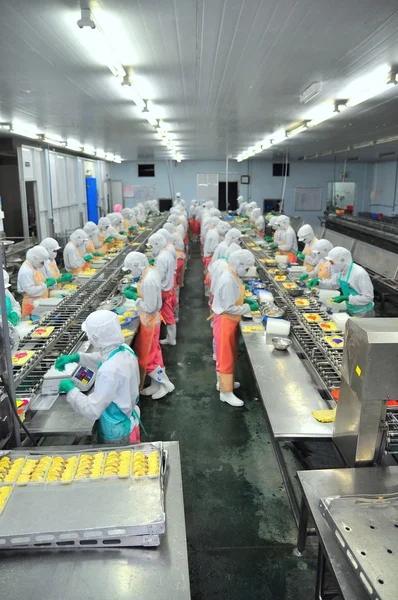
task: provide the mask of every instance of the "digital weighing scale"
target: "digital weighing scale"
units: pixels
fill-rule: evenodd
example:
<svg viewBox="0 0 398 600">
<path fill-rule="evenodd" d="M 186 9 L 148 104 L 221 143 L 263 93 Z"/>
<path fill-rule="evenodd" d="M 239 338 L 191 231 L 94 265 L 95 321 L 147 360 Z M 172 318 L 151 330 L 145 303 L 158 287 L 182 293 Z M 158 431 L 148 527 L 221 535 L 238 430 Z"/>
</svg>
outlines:
<svg viewBox="0 0 398 600">
<path fill-rule="evenodd" d="M 43 380 L 42 391 L 42 396 L 58 396 L 58 391 L 60 382 L 65 379 L 71 380 L 80 391 L 85 392 L 89 391 L 93 385 L 95 380 L 96 371 L 88 368 L 83 365 L 79 365 L 76 363 L 70 363 L 65 366 L 65 371 L 59 371 L 53 365 L 44 376 Z"/>
</svg>

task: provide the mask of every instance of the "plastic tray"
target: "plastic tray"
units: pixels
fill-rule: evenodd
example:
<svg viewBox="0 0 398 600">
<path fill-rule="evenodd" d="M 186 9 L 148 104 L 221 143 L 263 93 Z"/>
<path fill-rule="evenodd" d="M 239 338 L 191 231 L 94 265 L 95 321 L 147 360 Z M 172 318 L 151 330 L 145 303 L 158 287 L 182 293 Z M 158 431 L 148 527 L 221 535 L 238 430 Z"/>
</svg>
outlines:
<svg viewBox="0 0 398 600">
<path fill-rule="evenodd" d="M 5 501 L 3 505 L 0 505 L 0 515 L 1 515 L 7 504 L 9 499 L 10 498 L 13 491 L 13 486 L 11 485 L 7 485 L 9 486 L 4 486 L 0 488 L 0 498 L 4 493 L 5 495 L 5 488 L 9 487 L 10 489 Z"/>
<path fill-rule="evenodd" d="M 37 460 L 37 463 L 48 455 L 45 455 L 38 458 L 27 458 L 23 466 L 20 471 L 17 479 L 15 484 L 19 487 L 20 486 L 35 486 L 44 484 L 51 462 L 51 456 L 48 456 L 50 460 L 47 465 L 41 480 L 37 481 L 25 480 L 27 481 L 18 481 L 19 476 L 25 475 L 22 472 L 27 465 L 27 462 L 31 460 Z M 33 474 L 33 471 L 30 475 L 30 478 Z"/>
<path fill-rule="evenodd" d="M 102 478 L 107 480 L 110 479 L 121 479 L 130 477 L 132 472 L 132 459 L 134 454 L 133 450 L 126 450 L 120 451 L 114 450 L 106 453 L 103 467 Z M 108 459 L 109 461 L 110 456 L 117 454 L 120 462 L 120 454 L 123 452 L 127 452 L 130 454 L 129 461 L 129 465 L 128 472 L 124 475 L 120 475 L 116 473 L 112 475 L 105 474 L 106 472 L 106 464 Z"/>
<path fill-rule="evenodd" d="M 160 472 L 161 468 L 159 451 L 157 449 L 153 449 L 149 450 L 143 450 L 138 452 L 134 450 L 131 465 L 131 473 L 133 478 L 137 481 L 139 481 L 149 479 L 156 479 L 160 477 Z M 159 472 L 158 474 L 154 475 L 146 475 L 140 476 L 134 475 L 133 469 L 134 467 L 134 457 L 138 454 L 144 454 L 145 457 L 149 457 L 148 456 L 155 453 L 156 452 L 158 456 Z"/>
<path fill-rule="evenodd" d="M 25 462 L 25 459 L 17 458 L 18 459 L 11 460 L 11 467 L 17 461 L 21 461 L 19 465 L 19 467 L 14 478 L 10 481 L 6 481 L 2 480 L 0 483 L 0 486 L 9 485 L 13 485 L 16 481 Z M 1 456 L 1 459 L 8 455 L 5 454 L 4 456 Z M 8 469 L 7 473 L 9 472 L 10 469 Z M 7 474 L 6 475 L 5 477 L 7 477 Z"/>
<path fill-rule="evenodd" d="M 103 473 L 105 461 L 105 452 L 85 452 L 79 456 L 79 460 L 77 464 L 73 479 L 73 482 L 85 483 L 88 482 L 97 481 L 101 479 Z M 103 458 L 102 463 L 100 475 L 97 477 L 91 477 L 89 476 L 78 478 L 77 477 L 78 470 L 84 458 L 88 455 L 94 457 L 99 454 L 103 454 Z"/>
<path fill-rule="evenodd" d="M 66 485 L 71 484 L 74 479 L 79 459 L 78 455 L 73 455 L 66 458 L 60 457 L 65 461 L 64 466 L 65 467 L 66 461 L 71 459 L 76 458 L 72 471 L 71 478 L 67 480 L 61 480 L 62 475 L 65 470 L 65 468 L 63 470 L 59 475 L 60 479 L 53 481 L 47 481 L 47 478 L 50 474 L 51 468 L 55 461 L 57 457 L 53 457 L 47 472 L 46 477 L 45 484 L 52 485 Z"/>
</svg>

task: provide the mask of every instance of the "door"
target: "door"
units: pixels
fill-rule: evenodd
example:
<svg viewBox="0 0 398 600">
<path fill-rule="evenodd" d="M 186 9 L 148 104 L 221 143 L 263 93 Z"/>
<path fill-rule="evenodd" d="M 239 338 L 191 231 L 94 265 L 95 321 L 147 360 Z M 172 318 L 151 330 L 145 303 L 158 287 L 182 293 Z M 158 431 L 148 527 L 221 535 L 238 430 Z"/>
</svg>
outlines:
<svg viewBox="0 0 398 600">
<path fill-rule="evenodd" d="M 40 226 L 37 219 L 37 210 L 36 187 L 36 181 L 29 181 L 25 183 L 26 190 L 27 210 L 28 214 L 28 218 L 29 236 L 36 238 L 41 237 L 39 228 Z"/>
<path fill-rule="evenodd" d="M 219 182 L 218 187 L 218 197 L 219 203 L 218 207 L 220 211 L 232 210 L 236 210 L 237 208 L 238 186 L 238 182 L 228 182 L 228 209 L 226 206 L 226 182 Z"/>
<path fill-rule="evenodd" d="M 123 206 L 124 206 L 123 199 L 123 194 L 122 181 L 116 180 L 111 180 L 111 212 L 113 212 L 113 208 L 115 204 L 119 204 Z"/>
<path fill-rule="evenodd" d="M 86 187 L 87 205 L 88 221 L 91 221 L 97 224 L 98 222 L 98 216 L 97 193 L 97 185 L 96 178 L 86 177 Z"/>
</svg>

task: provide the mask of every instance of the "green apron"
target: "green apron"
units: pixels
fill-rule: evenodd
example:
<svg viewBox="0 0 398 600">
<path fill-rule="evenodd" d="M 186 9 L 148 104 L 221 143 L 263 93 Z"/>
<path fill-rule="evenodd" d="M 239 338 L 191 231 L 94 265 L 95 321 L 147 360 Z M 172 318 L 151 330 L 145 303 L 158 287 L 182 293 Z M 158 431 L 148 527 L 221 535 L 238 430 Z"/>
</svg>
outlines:
<svg viewBox="0 0 398 600">
<path fill-rule="evenodd" d="M 104 410 L 99 419 L 98 430 L 99 443 L 111 442 L 128 443 L 131 430 L 131 421 L 129 417 L 125 415 L 118 405 L 112 401 L 108 407 Z M 121 345 L 110 354 L 106 360 L 108 360 L 119 352 L 128 351 L 136 356 L 132 349 L 128 348 L 127 346 Z M 131 414 L 140 421 L 135 410 Z M 102 364 L 101 362 L 98 368 L 101 368 Z"/>
<path fill-rule="evenodd" d="M 374 307 L 374 303 L 372 302 L 360 306 L 352 305 L 347 301 L 346 303 L 348 315 L 353 316 L 364 315 L 365 313 L 373 311 Z M 351 274 L 354 262 L 352 262 L 348 271 L 346 279 L 338 278 L 339 284 L 342 291 L 342 294 L 347 296 L 351 295 L 356 296 L 360 294 L 355 289 L 350 286 L 348 282 Z"/>
</svg>

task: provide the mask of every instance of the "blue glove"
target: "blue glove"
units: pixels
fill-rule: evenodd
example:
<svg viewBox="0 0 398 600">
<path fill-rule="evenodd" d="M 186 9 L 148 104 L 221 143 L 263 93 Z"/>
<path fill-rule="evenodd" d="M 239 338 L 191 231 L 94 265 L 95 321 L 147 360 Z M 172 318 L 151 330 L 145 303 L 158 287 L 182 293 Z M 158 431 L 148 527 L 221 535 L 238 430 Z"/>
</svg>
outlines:
<svg viewBox="0 0 398 600">
<path fill-rule="evenodd" d="M 74 383 L 70 380 L 65 379 L 60 381 L 58 392 L 60 393 L 64 393 L 66 394 L 76 387 Z"/>
<path fill-rule="evenodd" d="M 80 359 L 80 357 L 78 353 L 70 355 L 62 355 L 57 358 L 55 362 L 55 368 L 60 371 L 64 371 L 65 370 L 65 366 L 70 363 L 78 363 Z"/>
</svg>

